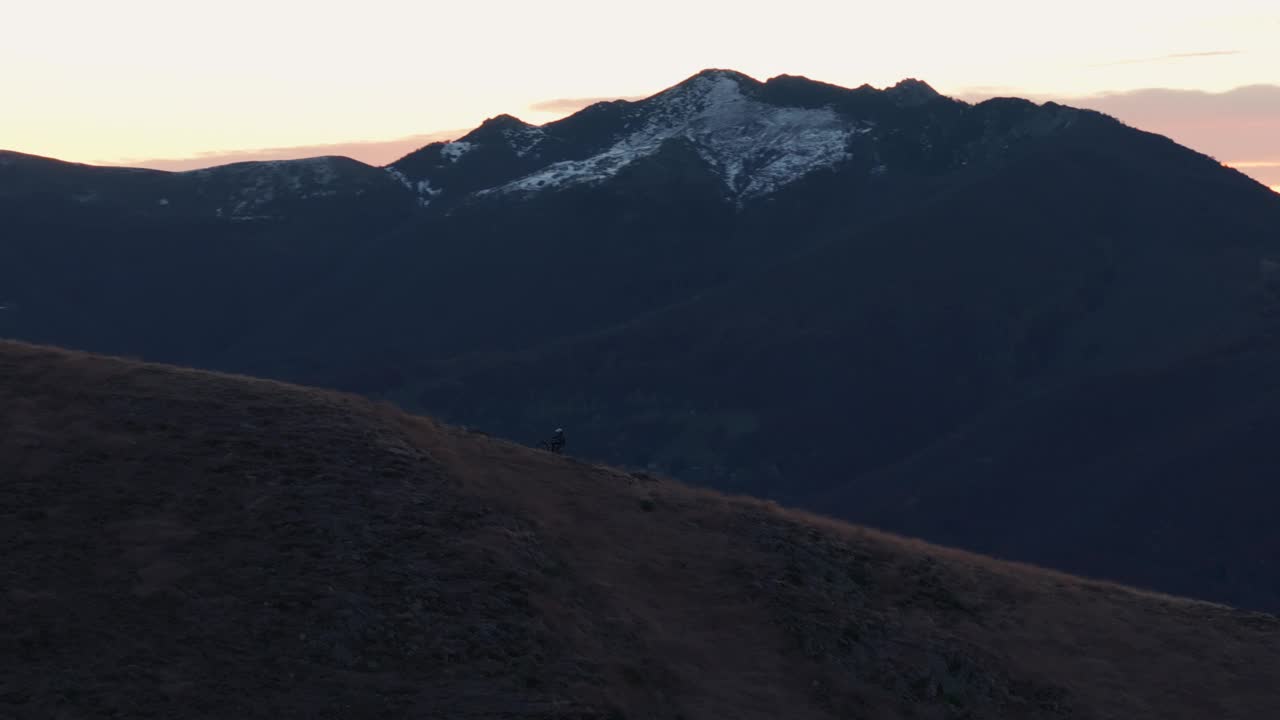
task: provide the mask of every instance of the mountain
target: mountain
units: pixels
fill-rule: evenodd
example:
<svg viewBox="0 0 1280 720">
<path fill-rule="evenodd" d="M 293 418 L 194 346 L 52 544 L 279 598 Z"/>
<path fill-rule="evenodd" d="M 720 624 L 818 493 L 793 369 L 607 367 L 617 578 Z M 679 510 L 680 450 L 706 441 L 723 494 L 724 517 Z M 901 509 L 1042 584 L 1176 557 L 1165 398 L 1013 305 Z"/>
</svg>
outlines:
<svg viewBox="0 0 1280 720">
<path fill-rule="evenodd" d="M 399 224 L 414 211 L 416 198 L 385 172 L 345 158 L 239 164 L 181 173 L 79 165 L 0 151 L 0 300 L 11 307 L 0 319 L 0 333 L 108 351 L 207 365 L 253 326 L 267 322 L 293 300 L 339 270 L 351 254 L 361 252 L 372 237 Z"/>
<path fill-rule="evenodd" d="M 301 379 L 350 387 L 346 373 L 392 357 L 410 362 L 445 359 L 461 353 L 519 349 L 571 334 L 601 328 L 676 302 L 813 244 L 831 213 L 852 210 L 847 201 L 832 196 L 815 205 L 812 194 L 835 167 L 855 167 L 870 183 L 888 158 L 910 167 L 912 150 L 899 152 L 896 127 L 879 137 L 870 125 L 901 114 L 904 129 L 923 124 L 933 113 L 954 112 L 959 103 L 939 98 L 936 107 L 899 107 L 890 91 L 872 91 L 865 102 L 857 91 L 835 111 L 823 92 L 838 91 L 809 81 L 761 83 L 728 71 L 706 71 L 646 101 L 601 103 L 559 122 L 533 129 L 508 116 L 496 117 L 454 143 L 435 143 L 389 166 L 389 172 L 419 194 L 422 216 L 390 236 L 332 295 L 361 298 L 362 309 L 335 321 L 323 302 L 301 307 L 286 326 L 296 332 L 263 334 L 236 358 L 238 369 L 277 375 L 321 355 L 333 366 Z M 799 239 L 779 248 L 773 233 L 785 226 Z M 433 333 L 405 335 L 428 312 Z M 767 202 L 766 218 L 747 217 L 746 209 Z M 334 346 L 364 353 L 360 358 L 332 356 Z M 256 364 L 263 356 L 290 358 L 271 367 Z M 854 156 L 838 148 L 845 143 L 862 149 Z M 465 314 L 445 309 L 465 303 Z"/>
<path fill-rule="evenodd" d="M 634 466 L 653 467 L 700 484 L 765 495 L 885 528 L 998 555 L 1252 607 L 1280 609 L 1280 538 L 1266 509 L 1280 498 L 1271 478 L 1280 461 L 1270 448 L 1280 356 L 1275 343 L 1280 251 L 1280 202 L 1258 185 L 1162 138 L 1134 131 L 1102 117 L 1080 112 L 1071 126 L 1005 157 L 997 168 L 954 177 L 947 189 L 761 271 L 610 328 L 519 352 L 464 359 L 419 393 L 418 407 L 526 441 L 552 422 L 573 428 L 575 451 Z M 1046 111 L 1012 101 L 995 105 L 1034 117 Z"/>
<path fill-rule="evenodd" d="M 358 205 L 385 200 L 397 183 L 381 171 L 348 158 L 326 157 L 287 161 L 248 162 L 184 172 L 171 172 L 66 163 L 7 151 L 0 156 L 0 196 L 7 214 L 26 210 L 27 214 L 70 214 L 77 210 L 119 217 L 223 220 L 239 222 L 282 221 L 294 216 L 329 214 L 342 217 Z"/>
<path fill-rule="evenodd" d="M 1280 278 L 1280 197 L 1212 159 L 1094 112 L 1007 98 L 971 105 L 941 96 L 921 81 L 848 89 L 787 75 L 761 82 L 728 70 L 708 70 L 646 100 L 605 102 L 538 128 L 501 115 L 454 142 L 432 144 L 382 169 L 339 159 L 233 166 L 196 175 L 90 168 L 8 154 L 0 162 L 0 334 L 354 391 L 530 444 L 563 424 L 574 455 L 666 473 L 699 485 L 757 495 L 1000 556 L 1258 609 L 1280 610 L 1273 568 L 1280 535 L 1262 510 L 1280 499 L 1267 477 L 1275 465 L 1267 445 Z M 236 201 L 270 197 L 231 218 Z"/>
<path fill-rule="evenodd" d="M 0 716 L 13 717 L 370 718 L 428 716 L 495 718 L 960 718 L 1263 718 L 1280 713 L 1280 621 L 1271 616 L 1142 592 L 932 546 L 741 498 L 534 451 L 352 397 L 273 382 L 129 362 L 13 343 L 0 343 L 0 536 L 5 542 L 0 599 Z"/>
<path fill-rule="evenodd" d="M 431 145 L 391 165 L 394 172 L 419 191 L 425 205 L 436 202 L 457 204 L 597 184 L 680 150 L 691 151 L 715 179 L 723 195 L 740 203 L 772 194 L 816 172 L 834 169 L 855 158 L 864 164 L 878 159 L 885 137 L 876 129 L 908 108 L 935 104 L 957 106 L 918 81 L 907 81 L 882 93 L 868 88 L 856 93 L 784 76 L 764 84 L 731 70 L 709 70 L 641 102 L 614 101 L 597 104 L 563 121 L 536 128 L 509 116 L 496 117 L 457 141 Z M 888 170 L 877 164 L 872 169 L 882 173 Z"/>
</svg>

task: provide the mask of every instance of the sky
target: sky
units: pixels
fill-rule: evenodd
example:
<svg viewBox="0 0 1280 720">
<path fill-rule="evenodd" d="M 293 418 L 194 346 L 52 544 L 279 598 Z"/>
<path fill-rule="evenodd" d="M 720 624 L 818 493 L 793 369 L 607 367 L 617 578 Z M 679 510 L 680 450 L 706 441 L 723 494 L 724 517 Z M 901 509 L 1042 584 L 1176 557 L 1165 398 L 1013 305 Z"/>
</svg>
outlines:
<svg viewBox="0 0 1280 720">
<path fill-rule="evenodd" d="M 491 0 L 481 3 L 386 0 L 226 0 L 198 3 L 181 0 L 0 0 L 6 33 L 0 45 L 0 148 L 83 162 L 185 168 L 249 158 L 335 153 L 383 164 L 431 140 L 454 137 L 495 114 L 510 113 L 537 124 L 555 119 L 592 99 L 646 96 L 708 67 L 733 68 L 763 80 L 785 72 L 843 85 L 887 86 L 907 77 L 923 79 L 942 92 L 972 100 L 997 95 L 1030 96 L 1103 109 L 1138 127 L 1161 132 L 1280 187 L 1280 3 L 1275 0 L 1080 0 L 1055 4 L 1010 0 L 882 2 L 837 1 L 661 0 L 625 4 L 588 0 Z"/>
</svg>

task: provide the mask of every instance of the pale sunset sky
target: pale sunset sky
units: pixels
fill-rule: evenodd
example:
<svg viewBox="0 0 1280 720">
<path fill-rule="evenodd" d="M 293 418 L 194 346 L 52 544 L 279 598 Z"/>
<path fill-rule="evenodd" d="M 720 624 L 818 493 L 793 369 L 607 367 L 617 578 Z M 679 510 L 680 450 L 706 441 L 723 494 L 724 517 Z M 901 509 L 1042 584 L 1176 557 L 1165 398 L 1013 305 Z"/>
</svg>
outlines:
<svg viewBox="0 0 1280 720">
<path fill-rule="evenodd" d="M 490 0 L 484 3 L 383 0 L 224 0 L 197 4 L 180 0 L 5 0 L 0 13 L 6 32 L 0 46 L 0 148 L 82 162 L 182 169 L 244 159 L 334 153 L 383 164 L 431 140 L 456 136 L 491 116 L 506 112 L 536 123 L 551 121 L 594 99 L 646 96 L 707 67 L 734 68 L 762 80 L 786 72 L 846 86 L 887 86 L 909 76 L 925 80 L 941 92 L 973 101 L 999 93 L 1101 109 L 1135 126 L 1166 134 L 1280 189 L 1280 0 L 1077 0 L 1066 4 L 1013 0 L 918 0 L 914 2 L 679 0 L 615 3 L 602 0 Z"/>
</svg>

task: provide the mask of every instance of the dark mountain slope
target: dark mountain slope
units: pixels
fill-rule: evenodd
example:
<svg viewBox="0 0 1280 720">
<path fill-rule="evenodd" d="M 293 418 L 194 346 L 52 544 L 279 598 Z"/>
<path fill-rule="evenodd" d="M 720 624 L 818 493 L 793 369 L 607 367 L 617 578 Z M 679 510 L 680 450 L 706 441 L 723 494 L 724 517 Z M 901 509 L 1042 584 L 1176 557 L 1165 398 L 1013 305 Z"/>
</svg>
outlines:
<svg viewBox="0 0 1280 720">
<path fill-rule="evenodd" d="M 727 458 L 783 463 L 796 472 L 752 489 L 793 498 L 808 490 L 790 475 L 824 484 L 826 476 L 868 470 L 901 458 L 988 407 L 1034 388 L 1124 368 L 1162 367 L 1272 330 L 1276 306 L 1265 268 L 1280 252 L 1280 202 L 1247 186 L 1235 193 L 1233 172 L 1219 179 L 1217 167 L 1168 143 L 1151 142 L 1151 174 L 1113 162 L 1092 133 L 1080 133 L 1064 146 L 1040 148 L 998 172 L 983 173 L 919 206 L 916 212 L 888 219 L 769 270 L 598 335 L 478 365 L 468 360 L 457 378 L 422 396 L 424 406 L 507 432 L 538 425 L 538 417 L 559 417 L 576 428 L 581 449 L 638 464 L 679 454 L 681 441 Z M 743 432 L 722 434 L 707 414 L 745 413 Z M 1197 182 L 1196 201 L 1169 207 L 1167 196 Z M 1166 152 L 1182 158 L 1187 179 L 1159 166 Z M 728 472 L 751 472 L 749 462 L 726 463 Z M 1195 168 L 1208 171 L 1208 179 L 1196 179 Z"/>
<path fill-rule="evenodd" d="M 12 304 L 0 333 L 75 346 L 211 366 L 252 327 L 272 326 L 276 317 L 310 286 L 327 284 L 348 257 L 407 218 L 416 204 L 412 194 L 383 171 L 345 158 L 241 164 L 184 173 L 84 166 L 0 151 L 0 301 Z"/>
<path fill-rule="evenodd" d="M 420 366 L 462 353 L 518 350 L 608 327 L 789 262 L 803 254 L 907 215 L 951 236 L 977 231 L 936 214 L 929 203 L 989 178 L 997 191 L 1028 183 L 1052 209 L 1088 230 L 1109 219 L 1089 210 L 1097 198 L 1119 194 L 1115 212 L 1126 213 L 1125 195 L 1136 194 L 1151 202 L 1153 189 L 1128 187 L 1160 174 L 1176 197 L 1197 182 L 1208 182 L 1209 198 L 1258 191 L 1256 183 L 1205 158 L 1096 114 L 1008 99 L 969 107 L 907 82 L 902 90 L 842 89 L 794 77 L 761 84 L 733 73 L 710 70 L 643 102 L 603 104 L 544 128 L 526 128 L 512 118 L 497 118 L 458 142 L 434 144 L 390 167 L 410 184 L 428 183 L 426 214 L 366 254 L 285 321 L 247 338 L 230 367 L 340 387 L 407 396 L 415 382 L 433 374 Z M 1038 222 L 1034 210 L 994 197 L 979 221 L 1022 231 Z M 1245 210 L 1244 222 L 1257 225 L 1260 208 L 1275 199 L 1269 196 Z M 1217 218 L 1194 200 L 1200 227 Z M 298 375 L 311 357 L 324 365 Z M 1180 187 L 1177 178 L 1201 177 Z M 1174 237 L 1192 232 L 1175 226 Z M 416 332 L 429 322 L 434 332 Z"/>
<path fill-rule="evenodd" d="M 419 395 L 420 406 L 456 420 L 529 440 L 552 423 L 569 426 L 578 452 L 632 465 L 651 465 L 703 484 L 768 495 L 929 539 L 1159 588 L 1264 608 L 1280 608 L 1280 600 L 1265 568 L 1278 536 L 1269 517 L 1248 508 L 1269 507 L 1276 501 L 1266 431 L 1218 439 L 1222 428 L 1248 427 L 1280 366 L 1229 351 L 1240 344 L 1265 343 L 1256 353 L 1273 358 L 1265 339 L 1276 332 L 1280 205 L 1271 194 L 1168 142 L 1100 123 L 1028 153 L 997 172 L 981 174 L 919 206 L 914 214 L 888 220 L 756 276 L 610 331 L 512 356 L 470 359 Z M 1039 476 L 1016 464 L 987 481 L 988 468 L 941 455 L 912 481 L 878 472 L 948 437 L 952 455 L 1025 458 L 1048 446 Z M 1168 424 L 1203 439 L 1198 467 L 1215 466 L 1217 472 L 1175 472 L 1188 445 Z M 1123 425 L 1151 440 L 1131 446 L 1104 431 L 1123 412 Z M 1000 419 L 979 436 L 957 433 L 988 414 Z M 1057 417 L 1034 439 L 1009 430 Z M 1142 153 L 1118 163 L 1117 137 Z M 1220 377 L 1239 377 L 1232 393 L 1216 393 Z M 1081 388 L 1094 388 L 1090 405 L 1073 404 Z M 1209 364 L 1213 374 L 1179 370 Z M 1179 541 L 1148 539 L 1154 531 Z"/>
<path fill-rule="evenodd" d="M 416 376 L 414 363 L 468 352 L 518 349 L 604 327 L 662 307 L 810 248 L 828 233 L 866 222 L 906 203 L 905 192 L 924 192 L 911 168 L 919 164 L 918 137 L 937 115 L 953 121 L 964 105 L 937 95 L 931 104 L 899 108 L 891 91 L 843 92 L 850 95 L 835 108 L 816 105 L 808 95 L 726 71 L 707 71 L 642 102 L 603 103 L 558 122 L 535 128 L 508 116 L 496 117 L 456 142 L 433 144 L 389 166 L 390 171 L 419 193 L 426 212 L 343 274 L 315 302 L 300 304 L 280 333 L 274 326 L 248 339 L 232 365 L 238 369 L 293 378 L 305 358 L 324 357 L 329 366 L 303 377 L 311 382 L 367 390 L 366 376 Z M 832 93 L 834 87 L 792 77 L 790 85 Z M 329 310 L 338 300 L 357 305 L 336 317 Z M 895 175 L 884 175 L 886 162 L 895 162 Z M 429 321 L 433 333 L 412 332 Z M 372 365 L 389 366 L 386 372 L 369 372 Z"/>
<path fill-rule="evenodd" d="M 346 216 L 360 201 L 373 200 L 394 204 L 396 197 L 404 195 L 404 186 L 382 170 L 345 157 L 323 157 L 286 161 L 246 162 L 186 172 L 169 172 L 144 169 L 90 166 L 0 150 L 0 200 L 6 213 L 41 216 L 65 213 L 118 218 L 192 218 L 221 219 L 244 222 L 282 219 L 299 214 Z"/>
<path fill-rule="evenodd" d="M 994 410 L 907 462 L 840 488 L 815 503 L 840 514 L 946 542 L 1148 586 L 1228 600 L 1253 607 L 1280 608 L 1280 535 L 1274 532 L 1275 471 L 1280 465 L 1280 346 L 1273 338 L 1160 369 L 1127 371 L 1063 385 Z"/>
<path fill-rule="evenodd" d="M 0 712 L 7 716 L 376 717 L 419 715 L 466 717 L 694 718 L 755 717 L 1260 718 L 1280 712 L 1280 697 L 1271 681 L 1280 667 L 1280 623 L 1272 617 L 1128 590 L 915 543 L 740 499 L 729 498 L 522 449 L 352 398 L 268 382 L 144 365 L 4 343 L 0 347 L 0 463 L 0 539 L 4 540 L 0 685 Z"/>
<path fill-rule="evenodd" d="M 625 174 L 614 187 L 576 189 L 530 202 L 446 216 L 427 216 L 369 246 L 287 321 L 248 338 L 235 360 L 239 368 L 293 378 L 309 359 L 322 359 L 324 367 L 305 377 L 330 386 L 349 387 L 351 372 L 393 363 L 412 376 L 419 361 L 446 358 L 466 351 L 519 349 L 570 333 L 601 327 L 666 304 L 731 276 L 751 258 L 733 259 L 737 222 L 731 208 L 720 203 L 718 190 L 695 172 L 687 177 L 658 165 L 665 153 L 652 166 L 635 168 L 634 173 L 655 172 L 664 176 L 631 183 L 643 187 L 630 191 Z M 263 357 L 281 361 L 269 368 L 258 364 Z"/>
</svg>

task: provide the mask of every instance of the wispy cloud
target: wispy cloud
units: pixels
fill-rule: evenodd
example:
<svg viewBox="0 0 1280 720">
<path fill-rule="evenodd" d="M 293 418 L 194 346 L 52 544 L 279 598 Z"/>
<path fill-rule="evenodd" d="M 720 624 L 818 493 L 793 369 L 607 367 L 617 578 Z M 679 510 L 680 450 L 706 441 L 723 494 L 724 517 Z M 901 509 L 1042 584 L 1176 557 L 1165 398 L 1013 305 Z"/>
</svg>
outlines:
<svg viewBox="0 0 1280 720">
<path fill-rule="evenodd" d="M 450 140 L 465 134 L 465 129 L 429 133 L 382 141 L 359 141 L 340 143 L 202 153 L 186 158 L 120 159 L 101 161 L 101 164 L 118 165 L 176 171 L 196 169 L 244 161 L 285 160 L 330 155 L 346 156 L 373 165 L 386 165 L 415 150 L 433 142 Z"/>
<path fill-rule="evenodd" d="M 530 105 L 529 109 L 537 112 L 556 113 L 572 113 L 598 103 L 619 100 L 634 101 L 643 99 L 643 96 L 625 96 L 623 97 L 598 97 L 576 98 L 559 98 L 542 101 Z"/>
<path fill-rule="evenodd" d="M 1153 57 L 1121 60 L 1094 64 L 1089 67 L 1107 67 L 1123 65 L 1138 64 L 1160 63 L 1164 62 L 1239 55 L 1244 53 L 1239 50 L 1220 50 L 1200 52 L 1176 53 Z"/>
</svg>

